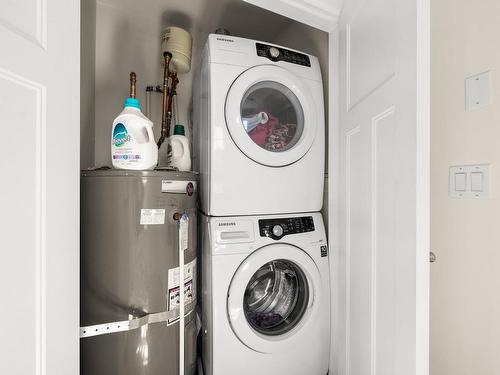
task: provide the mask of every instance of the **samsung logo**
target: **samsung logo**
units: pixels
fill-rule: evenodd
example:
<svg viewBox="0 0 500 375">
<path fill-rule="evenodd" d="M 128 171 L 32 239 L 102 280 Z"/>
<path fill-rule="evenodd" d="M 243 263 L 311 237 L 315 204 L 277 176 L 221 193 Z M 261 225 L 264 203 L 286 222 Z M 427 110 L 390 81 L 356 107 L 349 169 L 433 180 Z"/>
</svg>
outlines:
<svg viewBox="0 0 500 375">
<path fill-rule="evenodd" d="M 234 222 L 221 222 L 217 224 L 219 225 L 217 226 L 224 226 L 222 227 L 232 226 L 236 226 L 236 223 Z"/>
<path fill-rule="evenodd" d="M 220 41 L 227 42 L 232 42 L 230 43 L 234 42 L 234 40 L 223 38 L 217 37 L 216 39 Z"/>
</svg>

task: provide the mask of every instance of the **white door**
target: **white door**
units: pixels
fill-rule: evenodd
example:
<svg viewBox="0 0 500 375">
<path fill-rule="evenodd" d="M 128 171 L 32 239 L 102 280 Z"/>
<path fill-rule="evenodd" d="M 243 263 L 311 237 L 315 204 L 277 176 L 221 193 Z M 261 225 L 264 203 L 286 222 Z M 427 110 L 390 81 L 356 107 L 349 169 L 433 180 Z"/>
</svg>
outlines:
<svg viewBox="0 0 500 375">
<path fill-rule="evenodd" d="M 335 199 L 330 208 L 336 215 L 336 228 L 330 241 L 337 241 L 334 256 L 333 340 L 332 345 L 331 372 L 336 375 L 420 375 L 428 373 L 428 300 L 429 217 L 428 177 L 429 129 L 428 115 L 429 87 L 429 0 L 345 0 L 332 48 L 338 48 L 338 74 L 340 78 L 338 126 L 330 135 L 332 183 Z"/>
<path fill-rule="evenodd" d="M 78 374 L 79 274 L 78 214 L 79 206 L 79 36 L 80 29 L 79 0 L 0 0 L 0 106 L 2 156 L 0 160 L 0 229 L 1 240 L 0 283 L 0 338 L 0 374 L 38 375 Z"/>
</svg>

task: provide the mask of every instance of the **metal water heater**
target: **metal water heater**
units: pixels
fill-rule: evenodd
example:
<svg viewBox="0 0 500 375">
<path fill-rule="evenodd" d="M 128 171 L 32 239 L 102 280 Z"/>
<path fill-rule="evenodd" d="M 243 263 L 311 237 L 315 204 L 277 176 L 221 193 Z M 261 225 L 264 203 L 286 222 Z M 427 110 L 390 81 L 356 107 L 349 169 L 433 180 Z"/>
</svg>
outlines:
<svg viewBox="0 0 500 375">
<path fill-rule="evenodd" d="M 185 324 L 184 335 L 184 374 L 194 374 L 196 367 L 196 320 L 195 311 L 197 290 L 196 237 L 197 211 L 196 176 L 189 172 L 157 171 L 98 170 L 81 172 L 81 303 L 81 375 L 138 375 L 179 374 L 179 317 L 178 312 L 180 295 L 179 264 L 179 214 L 187 213 L 189 220 L 187 249 L 184 253 L 185 262 L 184 271 Z"/>
</svg>

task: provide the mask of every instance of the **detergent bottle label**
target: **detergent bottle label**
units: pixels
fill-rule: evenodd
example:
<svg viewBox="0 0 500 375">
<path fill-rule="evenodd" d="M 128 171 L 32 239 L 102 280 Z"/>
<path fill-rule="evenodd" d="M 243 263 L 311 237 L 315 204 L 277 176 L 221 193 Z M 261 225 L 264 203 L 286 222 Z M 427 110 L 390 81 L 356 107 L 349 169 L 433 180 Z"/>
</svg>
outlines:
<svg viewBox="0 0 500 375">
<path fill-rule="evenodd" d="M 122 123 L 118 123 L 115 127 L 113 133 L 113 145 L 116 147 L 121 147 L 125 145 L 126 143 L 131 141 L 131 137 L 128 132 L 126 128 Z"/>
<path fill-rule="evenodd" d="M 137 154 L 133 146 L 134 141 L 124 124 L 118 123 L 114 128 L 113 132 L 112 143 L 112 157 L 114 161 L 121 161 L 127 163 L 133 163 L 137 162 L 141 159 L 141 155 Z"/>
</svg>

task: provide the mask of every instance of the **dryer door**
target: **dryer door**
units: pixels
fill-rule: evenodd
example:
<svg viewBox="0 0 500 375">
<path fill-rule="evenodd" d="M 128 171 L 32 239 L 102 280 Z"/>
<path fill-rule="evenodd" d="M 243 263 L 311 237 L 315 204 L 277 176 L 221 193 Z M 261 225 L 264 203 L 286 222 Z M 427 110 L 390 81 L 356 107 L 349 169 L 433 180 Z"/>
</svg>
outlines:
<svg viewBox="0 0 500 375">
<path fill-rule="evenodd" d="M 232 138 L 236 145 L 247 157 L 261 164 L 274 167 L 279 167 L 291 164 L 303 157 L 309 150 L 315 138 L 317 125 L 316 113 L 307 88 L 300 78 L 283 68 L 271 65 L 263 65 L 248 69 L 239 76 L 231 86 L 226 99 L 225 114 L 227 127 Z"/>
<path fill-rule="evenodd" d="M 286 244 L 276 244 L 263 247 L 253 253 L 245 259 L 236 272 L 230 285 L 228 297 L 228 315 L 232 329 L 241 342 L 255 350 L 264 353 L 271 353 L 283 350 L 305 339 L 310 325 L 315 323 L 315 315 L 321 304 L 320 275 L 314 261 L 302 250 L 294 246 Z"/>
</svg>

